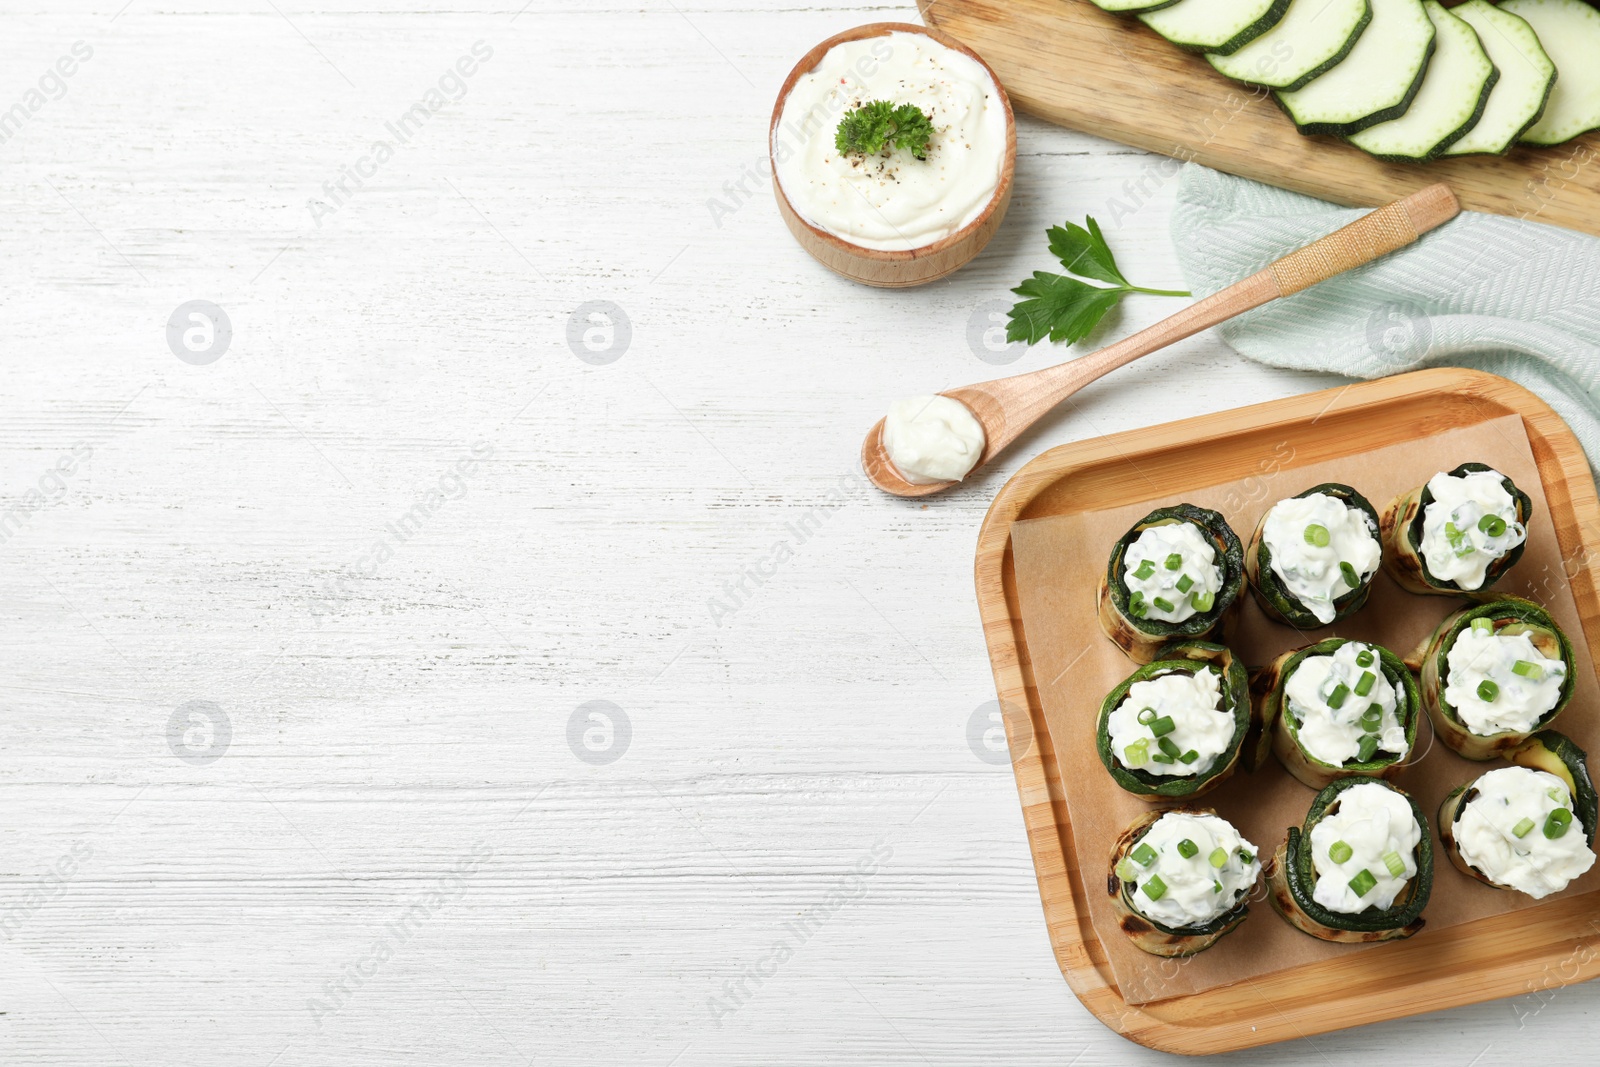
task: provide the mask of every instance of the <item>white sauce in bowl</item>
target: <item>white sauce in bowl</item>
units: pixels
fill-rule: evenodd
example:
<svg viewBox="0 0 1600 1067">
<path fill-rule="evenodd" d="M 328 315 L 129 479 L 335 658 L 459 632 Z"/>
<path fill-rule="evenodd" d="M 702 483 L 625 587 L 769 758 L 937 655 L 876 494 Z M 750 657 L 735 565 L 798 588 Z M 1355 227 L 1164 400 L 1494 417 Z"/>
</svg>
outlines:
<svg viewBox="0 0 1600 1067">
<path fill-rule="evenodd" d="M 1334 601 L 1356 588 L 1348 582 L 1340 564 L 1347 562 L 1362 583 L 1377 569 L 1382 552 L 1375 528 L 1366 513 L 1329 494 L 1319 493 L 1281 500 L 1265 516 L 1262 536 L 1270 554 L 1271 568 L 1287 589 L 1324 625 L 1335 619 Z"/>
<path fill-rule="evenodd" d="M 1455 477 L 1441 471 L 1426 484 L 1434 499 L 1425 509 L 1419 551 L 1431 575 L 1437 579 L 1453 581 L 1463 590 L 1477 590 L 1485 583 L 1487 567 L 1526 540 L 1526 529 L 1517 519 L 1515 500 L 1503 486 L 1504 475 L 1492 470 Z M 1503 530 L 1491 523 L 1491 528 L 1500 530 L 1493 535 L 1479 525 L 1488 517 L 1499 520 Z"/>
<path fill-rule="evenodd" d="M 881 438 L 890 460 L 906 481 L 915 484 L 932 484 L 963 479 L 971 470 L 982 454 L 986 440 L 984 430 L 970 410 L 958 400 L 942 395 L 908 397 L 892 403 L 886 418 Z"/>
<path fill-rule="evenodd" d="M 1125 858 L 1122 873 L 1134 873 L 1136 886 L 1128 895 L 1135 909 L 1149 919 L 1172 928 L 1204 925 L 1231 910 L 1258 879 L 1262 868 L 1256 848 L 1229 823 L 1216 815 L 1171 811 L 1154 822 L 1139 842 L 1156 854 L 1148 866 Z M 1153 875 L 1160 879 L 1154 900 L 1146 890 Z"/>
<path fill-rule="evenodd" d="M 1408 753 L 1409 747 L 1399 715 L 1401 694 L 1384 673 L 1377 648 L 1360 642 L 1350 640 L 1330 654 L 1303 657 L 1285 684 L 1286 713 L 1293 716 L 1300 745 L 1310 757 L 1337 767 L 1357 758 L 1362 737 L 1371 732 L 1378 737 L 1377 753 L 1399 758 Z M 1361 720 L 1375 706 L 1380 713 L 1376 731 L 1367 731 Z M 1372 662 L 1363 666 L 1358 660 L 1365 654 Z"/>
<path fill-rule="evenodd" d="M 1313 869 L 1317 877 L 1313 897 L 1315 901 L 1331 911 L 1354 915 L 1370 907 L 1389 908 L 1411 878 L 1417 874 L 1414 850 L 1421 840 L 1421 831 L 1406 798 L 1378 783 L 1364 783 L 1344 790 L 1338 798 L 1337 809 L 1314 826 L 1310 834 Z M 1368 892 L 1358 895 L 1349 883 L 1364 869 L 1375 880 Z M 1329 854 L 1335 843 L 1343 843 L 1349 850 L 1348 857 L 1338 862 Z M 1384 857 L 1393 854 L 1399 858 L 1400 874 L 1392 874 Z"/>
<path fill-rule="evenodd" d="M 1542 655 L 1527 634 L 1483 633 L 1469 626 L 1459 633 L 1446 657 L 1447 675 L 1443 696 L 1469 731 L 1482 737 L 1502 732 L 1526 733 L 1534 729 L 1539 720 L 1558 703 L 1567 668 L 1560 658 L 1550 659 Z M 1486 682 L 1492 687 L 1492 699 L 1487 699 L 1483 689 Z"/>
<path fill-rule="evenodd" d="M 908 250 L 931 244 L 974 222 L 993 199 L 1002 177 L 1007 145 L 1005 109 L 999 89 L 981 64 L 921 34 L 895 32 L 883 36 L 842 43 L 829 50 L 815 69 L 799 76 L 786 99 L 771 141 L 777 179 L 794 210 L 809 223 L 860 247 L 881 250 Z M 931 118 L 935 132 L 923 161 L 907 150 L 893 149 L 865 159 L 840 153 L 834 143 L 839 121 L 856 106 L 877 100 L 914 105 Z"/>
<path fill-rule="evenodd" d="M 1122 766 L 1160 776 L 1188 776 L 1207 773 L 1228 747 L 1236 728 L 1233 715 L 1221 709 L 1221 677 L 1215 669 L 1205 666 L 1192 674 L 1174 671 L 1132 684 L 1124 700 L 1106 717 L 1113 756 Z M 1152 708 L 1156 719 L 1171 718 L 1174 729 L 1158 737 L 1150 724 L 1138 721 L 1141 711 Z M 1160 742 L 1164 737 L 1178 753 L 1177 757 L 1163 751 Z M 1130 759 L 1129 746 L 1145 754 L 1144 760 Z M 1195 758 L 1185 763 L 1181 756 L 1193 753 Z"/>
<path fill-rule="evenodd" d="M 1554 774 L 1518 766 L 1488 771 L 1472 784 L 1478 795 L 1460 808 L 1453 830 L 1462 858 L 1493 881 L 1538 899 L 1561 890 L 1592 867 L 1597 857 L 1586 841 L 1585 828 L 1576 813 L 1568 786 Z M 1560 837 L 1550 839 L 1543 831 L 1548 815 L 1559 807 L 1573 812 L 1571 823 Z"/>
<path fill-rule="evenodd" d="M 1140 533 L 1124 554 L 1123 577 L 1130 593 L 1130 601 L 1143 604 L 1145 613 L 1139 617 L 1176 623 L 1185 621 L 1198 613 L 1211 610 L 1223 579 L 1222 568 L 1216 564 L 1217 550 L 1209 535 L 1190 521 L 1150 527 Z"/>
</svg>

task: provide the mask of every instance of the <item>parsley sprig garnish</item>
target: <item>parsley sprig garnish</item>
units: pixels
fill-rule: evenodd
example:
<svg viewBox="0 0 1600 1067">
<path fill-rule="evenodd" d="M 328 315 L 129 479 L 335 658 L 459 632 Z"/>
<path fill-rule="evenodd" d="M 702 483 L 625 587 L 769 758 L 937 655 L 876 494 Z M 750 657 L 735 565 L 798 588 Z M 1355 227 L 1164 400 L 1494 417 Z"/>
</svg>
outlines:
<svg viewBox="0 0 1600 1067">
<path fill-rule="evenodd" d="M 1160 290 L 1131 285 L 1122 275 L 1095 219 L 1086 217 L 1087 228 L 1071 223 L 1047 230 L 1049 249 L 1071 274 L 1111 284 L 1112 288 L 1104 288 L 1058 274 L 1038 272 L 1011 291 L 1025 299 L 1018 301 L 1009 312 L 1007 341 L 1023 341 L 1033 345 L 1048 336 L 1051 341 L 1074 343 L 1088 335 L 1111 308 L 1130 292 L 1179 297 L 1191 296 L 1187 291 Z"/>
<path fill-rule="evenodd" d="M 876 155 L 890 146 L 909 151 L 919 160 L 924 160 L 934 132 L 931 118 L 912 104 L 895 105 L 885 100 L 876 100 L 861 105 L 845 114 L 838 124 L 835 141 L 836 149 L 843 154 L 867 156 Z"/>
</svg>

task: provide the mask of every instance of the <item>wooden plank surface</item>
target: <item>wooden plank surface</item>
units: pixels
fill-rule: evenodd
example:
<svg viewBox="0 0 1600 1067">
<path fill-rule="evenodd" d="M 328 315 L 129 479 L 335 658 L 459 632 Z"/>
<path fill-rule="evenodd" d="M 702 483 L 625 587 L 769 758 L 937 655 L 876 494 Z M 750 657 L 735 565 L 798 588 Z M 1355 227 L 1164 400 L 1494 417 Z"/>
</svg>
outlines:
<svg viewBox="0 0 1600 1067">
<path fill-rule="evenodd" d="M 1297 465 L 1340 456 L 1342 450 L 1398 442 L 1507 414 L 1521 415 L 1540 470 L 1563 561 L 1588 561 L 1600 553 L 1600 512 L 1586 458 L 1564 423 L 1534 395 L 1500 378 L 1474 371 L 1434 369 L 1144 429 L 1050 451 L 1025 466 L 998 495 L 980 534 L 976 565 L 978 597 L 1007 731 L 1047 919 L 1060 966 L 1081 1000 L 1107 1025 L 1142 1044 L 1172 1052 L 1208 1055 L 1525 992 L 1529 981 L 1549 981 L 1552 988 L 1600 975 L 1600 935 L 1595 892 L 1555 901 L 1382 947 L 1384 968 L 1378 979 L 1356 953 L 1272 974 L 1269 991 L 1254 980 L 1142 1005 L 1130 1005 L 1119 992 L 1089 919 L 1085 893 L 1104 890 L 1097 858 L 1081 862 L 1073 849 L 1071 819 L 1031 670 L 1011 559 L 1010 530 L 1014 521 L 1126 501 L 1130 463 L 1143 475 L 1134 485 L 1139 498 L 1183 492 L 1183 465 L 1139 464 L 1140 456 L 1184 452 L 1204 441 L 1207 457 L 1229 470 L 1253 471 L 1268 442 L 1294 434 Z M 1567 574 L 1591 650 L 1600 642 L 1600 595 L 1593 566 L 1580 562 Z"/>
<path fill-rule="evenodd" d="M 1074 129 L 1346 205 L 1376 206 L 1438 181 L 1448 181 L 1466 209 L 1532 219 L 1600 235 L 1600 134 L 1589 134 L 1562 146 L 1516 149 L 1507 156 L 1448 159 L 1422 165 L 1384 163 L 1335 138 L 1301 136 L 1267 91 L 1239 84 L 1218 74 L 1201 56 L 1175 47 L 1133 19 L 1106 14 L 1087 0 L 917 0 L 926 21 L 962 40 L 994 67 L 1017 109 Z"/>
</svg>

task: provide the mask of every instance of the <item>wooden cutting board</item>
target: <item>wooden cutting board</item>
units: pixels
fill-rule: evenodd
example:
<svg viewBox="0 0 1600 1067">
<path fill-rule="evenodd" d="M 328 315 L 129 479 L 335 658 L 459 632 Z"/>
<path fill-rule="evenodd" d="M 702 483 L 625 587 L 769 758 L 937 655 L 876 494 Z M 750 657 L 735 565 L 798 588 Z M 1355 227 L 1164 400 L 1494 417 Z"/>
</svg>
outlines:
<svg viewBox="0 0 1600 1067">
<path fill-rule="evenodd" d="M 1301 136 L 1267 91 L 1238 84 L 1215 72 L 1203 58 L 1173 46 L 1133 19 L 1106 14 L 1087 0 L 917 0 L 925 21 L 968 44 L 994 68 L 1017 109 L 1063 126 L 1346 205 L 1373 206 L 1389 202 L 1436 181 L 1448 181 L 1466 209 L 1526 218 L 1600 235 L 1600 135 L 1590 134 L 1561 146 L 1517 149 L 1507 156 L 1453 159 L 1422 165 L 1383 163 L 1334 138 Z M 1129 207 L 1135 207 L 1150 191 L 1129 190 Z"/>
</svg>

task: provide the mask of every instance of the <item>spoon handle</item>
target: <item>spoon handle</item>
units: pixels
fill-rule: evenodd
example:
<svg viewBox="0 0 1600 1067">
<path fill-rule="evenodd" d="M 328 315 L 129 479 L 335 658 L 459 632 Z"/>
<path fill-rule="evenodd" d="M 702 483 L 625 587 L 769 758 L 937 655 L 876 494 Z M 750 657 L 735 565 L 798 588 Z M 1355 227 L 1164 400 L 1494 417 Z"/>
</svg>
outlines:
<svg viewBox="0 0 1600 1067">
<path fill-rule="evenodd" d="M 991 431 L 980 463 L 989 461 L 1039 418 L 1079 389 L 1121 366 L 1282 296 L 1287 296 L 1409 245 L 1425 233 L 1454 218 L 1462 208 L 1447 184 L 1435 184 L 1376 210 L 1342 228 L 1278 260 L 1267 267 L 1149 327 L 1092 354 L 1043 370 L 948 391 L 948 395 L 964 402 Z"/>
</svg>

